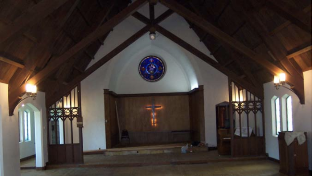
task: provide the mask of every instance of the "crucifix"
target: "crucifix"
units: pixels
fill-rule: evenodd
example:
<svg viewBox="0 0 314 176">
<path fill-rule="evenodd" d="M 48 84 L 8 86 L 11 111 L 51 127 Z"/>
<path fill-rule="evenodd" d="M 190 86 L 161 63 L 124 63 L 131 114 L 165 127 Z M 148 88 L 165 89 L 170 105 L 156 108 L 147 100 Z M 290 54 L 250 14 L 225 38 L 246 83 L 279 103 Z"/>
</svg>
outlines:
<svg viewBox="0 0 314 176">
<path fill-rule="evenodd" d="M 150 106 L 145 107 L 148 109 L 151 108 L 152 110 L 153 121 L 153 125 L 155 125 L 156 124 L 155 119 L 155 109 L 158 109 L 162 107 L 160 106 L 156 106 L 153 98 L 152 101 L 152 105 Z"/>
</svg>

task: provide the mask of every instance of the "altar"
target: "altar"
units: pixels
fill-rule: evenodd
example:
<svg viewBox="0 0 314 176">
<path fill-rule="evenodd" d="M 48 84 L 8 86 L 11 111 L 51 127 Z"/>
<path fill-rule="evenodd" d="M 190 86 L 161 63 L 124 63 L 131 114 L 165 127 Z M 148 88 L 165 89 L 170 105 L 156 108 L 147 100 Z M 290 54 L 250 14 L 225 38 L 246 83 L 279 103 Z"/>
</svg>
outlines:
<svg viewBox="0 0 314 176">
<path fill-rule="evenodd" d="M 122 143 L 130 146 L 153 145 L 177 143 L 186 143 L 194 141 L 201 142 L 205 140 L 204 121 L 204 105 L 203 88 L 201 87 L 190 92 L 147 94 L 117 94 L 108 90 L 104 91 L 105 107 L 106 131 L 106 138 L 107 148 L 112 148 Z M 121 133 L 123 130 L 128 132 L 128 140 L 121 140 Z"/>
</svg>

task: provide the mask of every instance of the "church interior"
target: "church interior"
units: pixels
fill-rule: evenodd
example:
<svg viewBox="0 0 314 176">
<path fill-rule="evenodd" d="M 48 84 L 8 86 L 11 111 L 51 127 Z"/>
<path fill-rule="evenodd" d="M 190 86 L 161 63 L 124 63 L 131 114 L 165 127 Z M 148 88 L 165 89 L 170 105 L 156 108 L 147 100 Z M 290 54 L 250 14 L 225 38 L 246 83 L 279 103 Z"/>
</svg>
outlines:
<svg viewBox="0 0 314 176">
<path fill-rule="evenodd" d="M 16 176 L 151 175 L 223 175 L 227 176 L 264 175 L 312 175 L 312 1 L 306 0 L 97 0 L 0 0 L 0 176 Z"/>
</svg>

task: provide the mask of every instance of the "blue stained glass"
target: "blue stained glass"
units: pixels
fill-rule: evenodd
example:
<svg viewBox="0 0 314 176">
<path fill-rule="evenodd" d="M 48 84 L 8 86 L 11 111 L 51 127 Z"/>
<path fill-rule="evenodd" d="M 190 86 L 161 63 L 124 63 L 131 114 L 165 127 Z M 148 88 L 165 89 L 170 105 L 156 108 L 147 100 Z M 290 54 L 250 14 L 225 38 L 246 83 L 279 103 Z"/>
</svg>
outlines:
<svg viewBox="0 0 314 176">
<path fill-rule="evenodd" d="M 163 76 L 165 74 L 165 70 L 166 70 L 164 62 L 159 58 L 155 56 L 148 56 L 141 60 L 141 61 L 138 68 L 139 72 L 139 73 L 143 79 L 150 82 L 154 82 L 160 80 Z"/>
</svg>

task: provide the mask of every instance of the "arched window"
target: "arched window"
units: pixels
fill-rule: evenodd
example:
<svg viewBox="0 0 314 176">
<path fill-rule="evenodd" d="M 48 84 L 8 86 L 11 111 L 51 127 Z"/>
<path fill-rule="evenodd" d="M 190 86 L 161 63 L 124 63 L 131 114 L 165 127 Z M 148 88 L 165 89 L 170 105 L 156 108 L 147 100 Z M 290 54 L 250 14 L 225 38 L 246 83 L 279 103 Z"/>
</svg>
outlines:
<svg viewBox="0 0 314 176">
<path fill-rule="evenodd" d="M 30 141 L 31 139 L 31 131 L 30 127 L 31 129 L 30 120 L 30 113 L 28 111 L 24 111 L 24 140 L 26 141 Z"/>
<path fill-rule="evenodd" d="M 281 118 L 280 113 L 281 115 L 280 110 L 280 102 L 278 97 L 276 96 L 275 95 L 272 99 L 271 103 L 272 107 L 272 121 L 273 125 L 272 123 L 273 129 L 273 136 L 277 137 L 279 133 L 281 130 Z"/>
<path fill-rule="evenodd" d="M 287 131 L 293 131 L 293 127 L 292 112 L 292 97 L 290 96 L 289 95 L 286 99 L 286 117 Z"/>
</svg>

